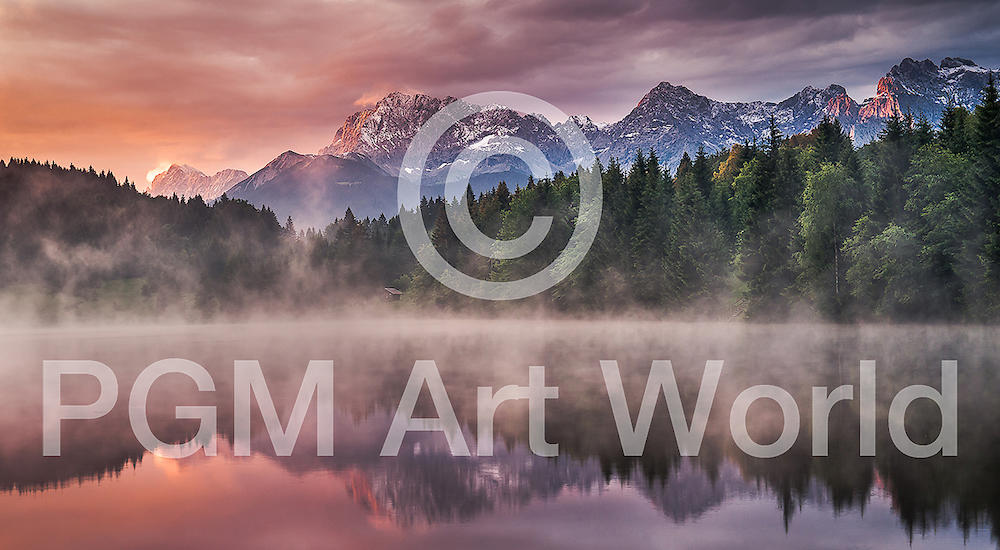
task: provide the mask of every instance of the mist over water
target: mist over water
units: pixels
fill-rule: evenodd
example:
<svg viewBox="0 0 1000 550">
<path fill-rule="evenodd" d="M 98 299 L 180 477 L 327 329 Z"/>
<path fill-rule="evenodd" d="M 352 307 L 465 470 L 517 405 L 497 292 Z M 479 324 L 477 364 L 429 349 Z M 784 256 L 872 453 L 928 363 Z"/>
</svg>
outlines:
<svg viewBox="0 0 1000 550">
<path fill-rule="evenodd" d="M 463 546 L 545 548 L 663 547 L 724 548 L 747 544 L 765 548 L 995 548 L 1000 515 L 996 389 L 997 329 L 970 326 L 770 325 L 617 320 L 413 319 L 386 316 L 319 322 L 6 329 L 0 333 L 0 546 L 54 548 L 229 546 L 245 548 L 304 547 L 438 548 Z M 414 361 L 435 360 L 467 441 L 475 456 L 477 386 L 527 385 L 529 366 L 545 365 L 546 385 L 559 387 L 559 399 L 546 401 L 546 440 L 560 445 L 558 458 L 535 457 L 528 448 L 527 402 L 506 402 L 496 411 L 494 457 L 453 457 L 441 433 L 408 433 L 397 458 L 378 456 Z M 233 360 L 258 359 L 282 422 L 287 420 L 309 359 L 333 359 L 335 366 L 335 457 L 316 457 L 315 404 L 311 405 L 292 457 L 276 457 L 256 405 L 252 406 L 252 457 L 233 457 Z M 634 421 L 652 360 L 671 359 L 689 421 L 707 359 L 723 359 L 725 364 L 699 457 L 680 458 L 663 399 L 659 398 L 643 457 L 624 457 L 598 361 L 617 359 Z M 941 385 L 940 362 L 948 358 L 959 363 L 959 456 L 912 459 L 898 452 L 889 437 L 886 414 L 893 395 L 910 384 Z M 41 361 L 53 359 L 91 359 L 111 366 L 119 381 L 119 403 L 102 419 L 62 422 L 62 457 L 42 457 Z M 194 436 L 198 421 L 174 419 L 176 405 L 216 405 L 220 455 L 171 460 L 147 453 L 130 430 L 128 396 L 138 372 L 153 362 L 173 356 L 195 361 L 211 372 L 216 392 L 197 392 L 194 382 L 181 375 L 166 375 L 151 388 L 148 406 L 151 428 L 162 441 L 179 442 Z M 756 384 L 775 384 L 793 394 L 801 416 L 800 434 L 790 451 L 774 459 L 752 459 L 733 444 L 728 415 L 737 393 Z M 811 387 L 858 385 L 860 360 L 877 360 L 877 456 L 859 457 L 858 401 L 838 403 L 830 417 L 830 457 L 811 456 Z M 773 441 L 783 428 L 778 406 L 763 399 L 748 411 L 749 432 L 760 443 Z M 942 422 L 936 408 L 921 399 L 907 413 L 907 431 L 915 442 L 933 441 Z M 97 398 L 97 382 L 85 376 L 66 376 L 62 403 L 87 404 Z M 414 416 L 437 416 L 424 389 Z"/>
</svg>

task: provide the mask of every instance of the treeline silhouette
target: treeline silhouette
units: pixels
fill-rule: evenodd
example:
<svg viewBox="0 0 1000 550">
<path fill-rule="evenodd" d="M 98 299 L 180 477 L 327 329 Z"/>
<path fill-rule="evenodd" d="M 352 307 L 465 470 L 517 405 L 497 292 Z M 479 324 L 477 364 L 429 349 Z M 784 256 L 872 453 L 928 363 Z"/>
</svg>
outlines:
<svg viewBox="0 0 1000 550">
<path fill-rule="evenodd" d="M 746 143 L 715 154 L 685 155 L 674 174 L 662 166 L 654 152 L 638 152 L 627 166 L 615 160 L 580 170 L 599 171 L 604 185 L 601 230 L 580 267 L 558 286 L 528 302 L 568 311 L 645 309 L 666 314 L 682 313 L 770 320 L 812 311 L 837 321 L 861 319 L 991 321 L 1000 306 L 1000 101 L 992 78 L 975 110 L 947 107 L 939 129 L 907 115 L 889 118 L 879 139 L 857 150 L 837 120 L 827 118 L 808 134 L 783 137 L 773 122 L 763 143 Z M 396 217 L 358 220 L 351 211 L 325 228 L 297 231 L 290 217 L 282 226 L 272 211 L 223 197 L 209 206 L 201 198 L 151 197 L 109 174 L 21 159 L 0 164 L 0 270 L 2 295 L 52 320 L 69 313 L 125 311 L 206 316 L 255 308 L 320 307 L 379 297 L 383 285 L 401 288 L 406 302 L 452 307 L 492 307 L 449 291 L 415 264 Z M 463 247 L 444 216 L 445 198 L 424 198 L 420 209 L 434 245 L 448 261 L 465 272 L 485 280 L 517 280 L 542 269 L 565 247 L 579 211 L 579 175 L 559 173 L 511 191 L 505 184 L 477 196 L 469 190 L 460 201 L 485 235 L 512 239 L 527 229 L 534 215 L 552 215 L 552 231 L 538 249 L 516 260 L 489 260 Z"/>
</svg>

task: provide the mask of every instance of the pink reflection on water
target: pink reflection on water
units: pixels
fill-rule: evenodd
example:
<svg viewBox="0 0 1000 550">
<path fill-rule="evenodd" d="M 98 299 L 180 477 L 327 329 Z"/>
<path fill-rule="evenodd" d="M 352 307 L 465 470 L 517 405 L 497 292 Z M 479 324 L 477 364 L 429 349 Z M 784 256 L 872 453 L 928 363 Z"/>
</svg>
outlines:
<svg viewBox="0 0 1000 550">
<path fill-rule="evenodd" d="M 160 458 L 148 453 L 135 467 L 128 467 L 118 475 L 101 481 L 89 480 L 39 492 L 19 494 L 14 492 L 0 494 L 0 548 L 273 548 L 350 547 L 377 545 L 391 546 L 399 543 L 403 534 L 390 522 L 377 520 L 354 502 L 341 475 L 322 471 L 292 473 L 266 457 L 233 458 L 227 444 L 220 440 L 219 457 L 208 458 L 200 455 L 181 461 Z"/>
</svg>

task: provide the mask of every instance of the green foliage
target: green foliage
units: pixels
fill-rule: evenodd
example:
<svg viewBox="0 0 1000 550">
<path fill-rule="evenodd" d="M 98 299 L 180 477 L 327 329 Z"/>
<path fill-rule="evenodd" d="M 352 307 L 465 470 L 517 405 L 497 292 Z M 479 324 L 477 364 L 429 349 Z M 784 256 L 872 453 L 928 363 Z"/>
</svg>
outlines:
<svg viewBox="0 0 1000 550">
<path fill-rule="evenodd" d="M 941 123 L 941 129 L 938 135 L 941 145 L 950 151 L 957 154 L 964 154 L 968 152 L 972 138 L 970 134 L 972 130 L 970 121 L 971 115 L 965 108 L 949 105 L 943 112 Z"/>
<path fill-rule="evenodd" d="M 918 260 L 924 276 L 921 296 L 926 310 L 937 310 L 942 316 L 955 317 L 961 313 L 966 303 L 966 288 L 970 282 L 981 279 L 982 273 L 978 268 L 974 250 L 969 249 L 969 244 L 977 241 L 975 196 L 971 184 L 971 163 L 965 158 L 947 150 L 939 144 L 931 144 L 922 148 L 915 154 L 906 183 L 909 198 L 905 207 L 912 221 L 911 228 L 921 244 Z"/>
<path fill-rule="evenodd" d="M 904 214 L 905 196 L 903 186 L 913 149 L 913 135 L 911 126 L 901 117 L 893 115 L 887 122 L 878 142 L 874 146 L 877 171 L 873 212 L 882 223 L 901 222 Z"/>
<path fill-rule="evenodd" d="M 919 251 L 919 245 L 915 237 L 905 229 L 892 223 L 879 232 L 879 223 L 866 215 L 856 223 L 852 235 L 844 245 L 844 250 L 851 263 L 845 275 L 856 299 L 875 314 L 890 317 L 910 316 L 917 313 L 916 307 L 920 289 L 918 284 L 920 276 L 918 265 L 914 261 Z"/>
<path fill-rule="evenodd" d="M 671 204 L 673 194 L 668 175 L 664 173 L 654 152 L 651 151 L 645 163 L 646 171 L 642 177 L 638 208 L 635 214 L 635 229 L 631 239 L 632 257 L 632 280 L 637 296 L 651 303 L 658 303 L 664 298 L 663 291 L 665 287 L 664 272 L 661 263 L 666 246 Z"/>
<path fill-rule="evenodd" d="M 199 197 L 188 199 L 146 196 L 130 184 L 118 184 L 113 175 L 12 158 L 0 170 L 0 294 L 11 294 L 28 285 L 52 299 L 37 300 L 36 313 L 46 320 L 118 313 L 206 318 L 280 306 L 310 305 L 318 308 L 337 303 L 348 284 L 352 294 L 376 295 L 384 284 L 413 268 L 406 242 L 395 240 L 388 219 L 338 222 L 325 232 L 296 234 L 293 223 L 279 224 L 273 212 L 222 196 L 210 206 Z"/>
<path fill-rule="evenodd" d="M 1000 284 L 1000 96 L 991 73 L 988 86 L 983 91 L 981 104 L 974 111 L 973 156 L 975 167 L 975 178 L 978 194 L 979 219 L 985 230 L 984 241 L 981 253 L 986 271 L 987 292 L 995 295 L 999 292 Z"/>
<path fill-rule="evenodd" d="M 801 201 L 802 171 L 797 157 L 798 151 L 786 145 L 772 118 L 767 148 L 746 165 L 734 182 L 734 217 L 738 231 L 738 244 L 736 260 L 737 274 L 741 284 L 739 292 L 744 313 L 749 317 L 762 318 L 779 318 L 786 314 L 790 305 L 789 293 L 795 278 L 793 262 L 793 245 Z"/>
<path fill-rule="evenodd" d="M 804 194 L 804 207 L 800 218 L 802 249 L 799 255 L 800 278 L 808 294 L 819 310 L 835 319 L 843 318 L 849 294 L 846 279 L 848 263 L 841 252 L 855 222 L 863 212 L 864 201 L 863 189 L 842 164 L 825 162 L 820 166 L 819 170 L 808 174 Z"/>
<path fill-rule="evenodd" d="M 724 296 L 723 289 L 728 271 L 729 255 L 723 241 L 723 235 L 710 213 L 700 178 L 698 162 L 707 162 L 700 153 L 695 168 L 677 179 L 675 197 L 671 214 L 668 241 L 664 266 L 666 274 L 665 287 L 669 303 L 675 306 L 685 306 L 712 301 Z"/>
</svg>

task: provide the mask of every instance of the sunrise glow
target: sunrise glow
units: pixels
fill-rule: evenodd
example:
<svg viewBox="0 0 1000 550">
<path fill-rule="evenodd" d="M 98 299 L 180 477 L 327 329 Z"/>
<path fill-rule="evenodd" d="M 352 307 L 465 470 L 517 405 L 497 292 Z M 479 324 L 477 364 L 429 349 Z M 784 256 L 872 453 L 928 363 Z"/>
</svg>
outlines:
<svg viewBox="0 0 1000 550">
<path fill-rule="evenodd" d="M 162 162 L 156 167 L 150 170 L 146 174 L 146 181 L 151 184 L 155 177 L 164 172 L 168 170 L 171 164 L 168 162 Z"/>
</svg>

